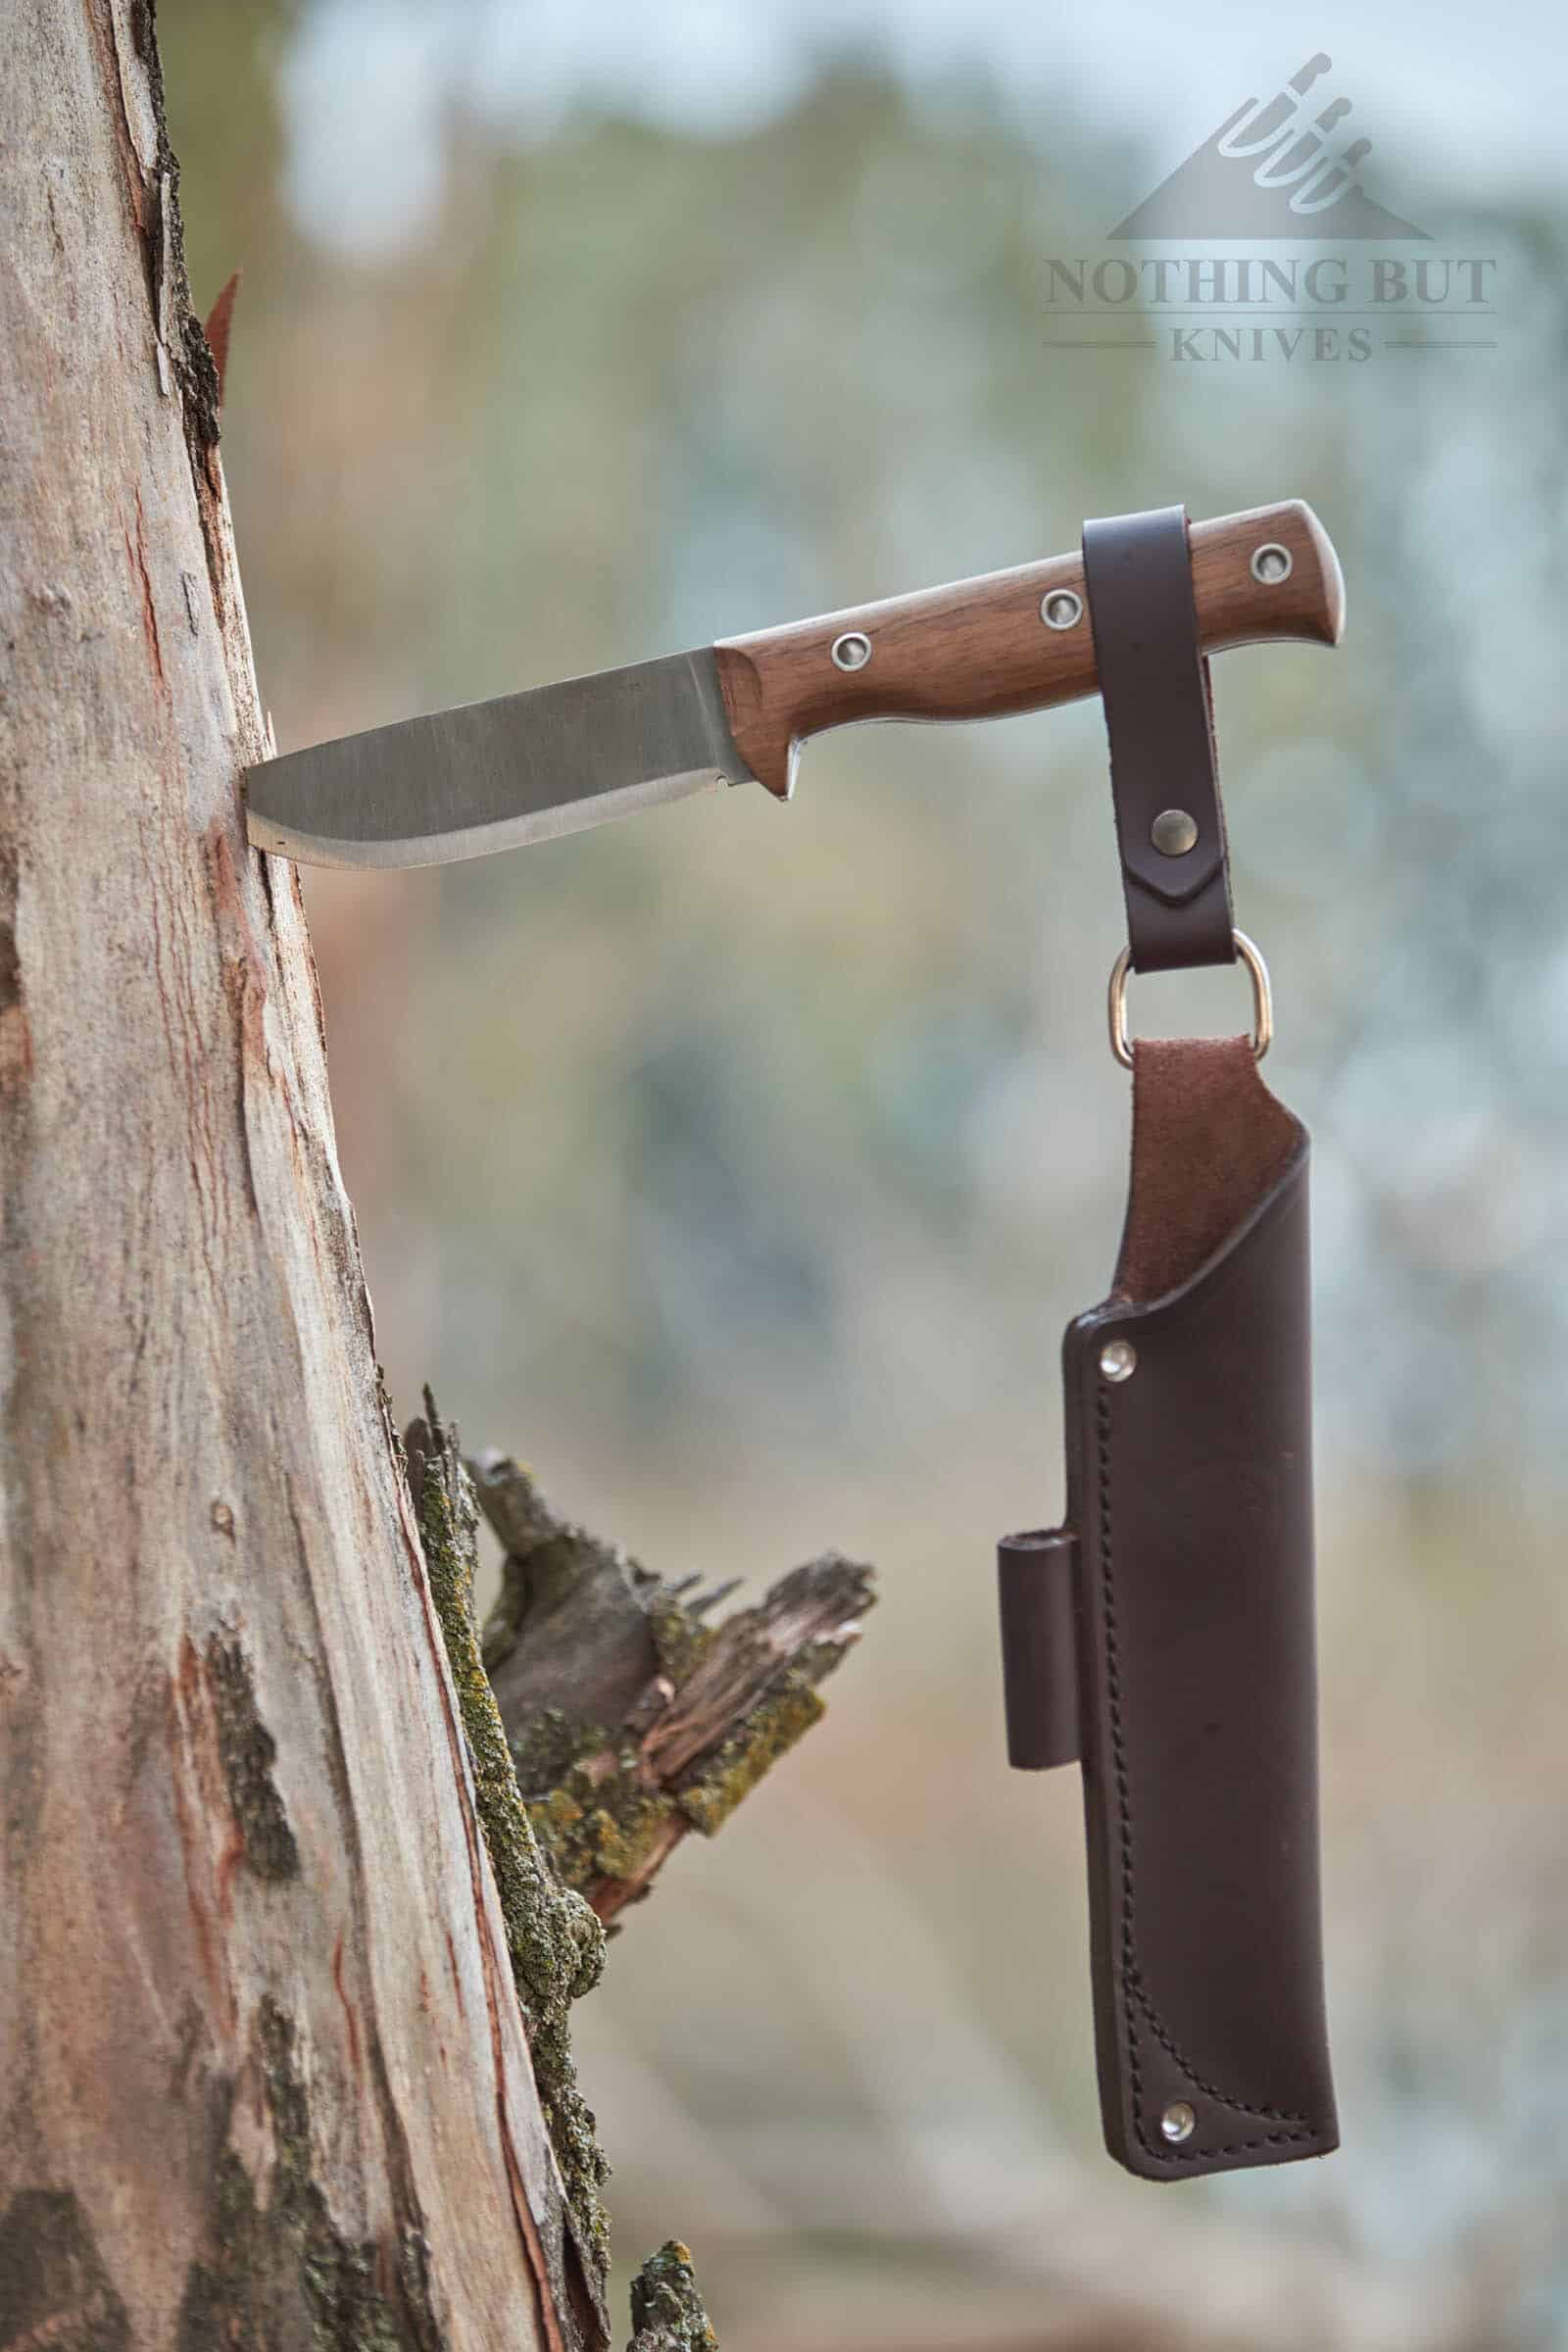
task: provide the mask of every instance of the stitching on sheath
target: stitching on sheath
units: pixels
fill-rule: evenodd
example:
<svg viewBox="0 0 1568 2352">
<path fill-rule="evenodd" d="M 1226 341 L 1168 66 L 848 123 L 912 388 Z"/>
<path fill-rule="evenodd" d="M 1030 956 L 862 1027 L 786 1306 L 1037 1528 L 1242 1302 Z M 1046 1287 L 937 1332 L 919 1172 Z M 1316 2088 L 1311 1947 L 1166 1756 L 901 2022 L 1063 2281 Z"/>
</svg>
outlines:
<svg viewBox="0 0 1568 2352">
<path fill-rule="evenodd" d="M 1130 1980 L 1132 1989 L 1151 2029 L 1159 2042 L 1196 2087 L 1214 2099 L 1239 2111 L 1272 2121 L 1306 2125 L 1308 2118 L 1295 2111 L 1283 2111 L 1268 2105 L 1254 2105 L 1231 2096 L 1203 2079 L 1166 2030 L 1147 1990 L 1141 1972 L 1135 1969 Z"/>
<path fill-rule="evenodd" d="M 1102 1388 L 1098 1397 L 1098 1436 L 1101 1529 L 1100 1577 L 1105 1634 L 1107 1673 L 1107 1705 L 1116 1798 L 1122 1888 L 1121 1979 L 1143 2011 L 1157 2039 L 1197 2090 L 1238 2113 L 1303 2129 L 1268 2132 L 1216 2148 L 1187 2150 L 1156 2145 L 1146 2133 L 1135 2021 L 1131 2001 L 1123 2002 L 1124 2034 L 1133 2096 L 1133 2119 L 1139 2141 L 1149 2156 L 1162 2163 L 1192 2163 L 1270 2145 L 1305 2142 L 1319 2135 L 1305 2116 L 1249 2104 L 1221 2091 L 1199 2077 L 1163 2026 L 1144 1986 L 1137 1961 L 1134 1920 L 1135 1871 L 1129 1774 L 1122 1724 L 1118 1640 L 1113 1579 L 1110 1485 L 1110 1403 Z"/>
</svg>

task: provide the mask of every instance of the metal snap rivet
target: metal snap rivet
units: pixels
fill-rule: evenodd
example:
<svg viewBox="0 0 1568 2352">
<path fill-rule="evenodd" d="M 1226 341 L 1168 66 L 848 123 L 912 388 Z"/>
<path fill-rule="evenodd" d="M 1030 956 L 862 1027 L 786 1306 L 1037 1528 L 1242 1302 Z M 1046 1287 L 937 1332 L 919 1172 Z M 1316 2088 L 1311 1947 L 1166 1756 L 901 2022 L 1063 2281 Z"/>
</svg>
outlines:
<svg viewBox="0 0 1568 2352">
<path fill-rule="evenodd" d="M 1081 617 L 1083 611 L 1082 599 L 1070 590 L 1058 589 L 1048 593 L 1042 600 L 1040 609 L 1041 616 L 1047 626 L 1059 631 L 1073 627 Z"/>
<path fill-rule="evenodd" d="M 1101 1352 L 1099 1362 L 1102 1375 L 1106 1381 L 1119 1384 L 1130 1378 L 1136 1368 L 1137 1354 L 1135 1347 L 1123 1338 L 1106 1343 Z"/>
<path fill-rule="evenodd" d="M 836 666 L 847 672 L 858 671 L 869 662 L 872 650 L 868 637 L 860 632 L 854 631 L 841 634 L 832 644 L 831 657 Z"/>
<path fill-rule="evenodd" d="M 1163 855 L 1174 858 L 1186 855 L 1193 849 L 1199 839 L 1199 825 L 1187 809 L 1172 808 L 1157 813 L 1151 827 L 1151 839 L 1154 848 Z"/>
<path fill-rule="evenodd" d="M 1163 2111 L 1160 2121 L 1161 2132 L 1166 2141 L 1179 2144 L 1189 2138 L 1196 2128 L 1197 2118 L 1193 2106 L 1184 2099 L 1170 2102 Z"/>
<path fill-rule="evenodd" d="M 1278 543 L 1265 543 L 1257 548 L 1251 556 L 1250 567 L 1252 575 L 1259 583 L 1268 585 L 1281 583 L 1290 576 L 1293 569 L 1293 558 L 1289 550 Z"/>
</svg>

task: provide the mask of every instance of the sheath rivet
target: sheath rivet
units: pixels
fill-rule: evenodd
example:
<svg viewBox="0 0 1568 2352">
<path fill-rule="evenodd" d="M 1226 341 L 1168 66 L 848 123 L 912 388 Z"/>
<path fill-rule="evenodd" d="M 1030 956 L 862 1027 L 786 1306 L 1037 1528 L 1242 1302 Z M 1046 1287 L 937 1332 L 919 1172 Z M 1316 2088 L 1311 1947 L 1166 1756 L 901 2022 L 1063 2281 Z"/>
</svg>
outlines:
<svg viewBox="0 0 1568 2352">
<path fill-rule="evenodd" d="M 1250 566 L 1252 576 L 1261 584 L 1269 585 L 1281 583 L 1289 577 L 1293 569 L 1293 559 L 1289 550 L 1278 543 L 1267 543 L 1258 547 L 1252 554 Z"/>
<path fill-rule="evenodd" d="M 1157 813 L 1151 827 L 1151 839 L 1154 848 L 1164 856 L 1175 858 L 1189 854 L 1199 839 L 1199 825 L 1187 809 L 1171 808 Z"/>
<path fill-rule="evenodd" d="M 831 646 L 831 659 L 842 671 L 853 672 L 861 668 L 870 661 L 872 649 L 869 640 L 863 633 L 851 631 L 840 635 Z"/>
<path fill-rule="evenodd" d="M 1042 600 L 1040 609 L 1041 616 L 1047 626 L 1058 631 L 1069 629 L 1074 626 L 1082 615 L 1083 606 L 1081 598 L 1071 590 L 1055 590 L 1048 593 Z"/>
<path fill-rule="evenodd" d="M 1177 2100 L 1166 2106 L 1159 2121 L 1162 2136 L 1171 2143 L 1181 2143 L 1188 2139 L 1196 2128 L 1197 2118 L 1193 2106 L 1187 2101 Z"/>
<path fill-rule="evenodd" d="M 1099 1359 L 1101 1373 L 1106 1381 L 1119 1384 L 1130 1378 L 1136 1368 L 1137 1354 L 1135 1347 L 1125 1339 L 1117 1339 L 1106 1344 L 1102 1350 Z"/>
</svg>

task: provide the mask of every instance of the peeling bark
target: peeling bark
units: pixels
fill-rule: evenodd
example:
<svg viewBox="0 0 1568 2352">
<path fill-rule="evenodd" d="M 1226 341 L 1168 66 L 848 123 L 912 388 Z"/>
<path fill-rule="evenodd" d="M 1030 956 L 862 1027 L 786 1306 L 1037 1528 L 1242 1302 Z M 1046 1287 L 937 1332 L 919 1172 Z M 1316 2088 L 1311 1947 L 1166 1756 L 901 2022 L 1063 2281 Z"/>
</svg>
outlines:
<svg viewBox="0 0 1568 2352">
<path fill-rule="evenodd" d="M 439 1623 L 376 1380 L 370 1312 L 333 1146 L 318 995 L 294 871 L 248 850 L 238 775 L 265 744 L 218 453 L 217 371 L 190 308 L 150 11 L 144 0 L 18 0 L 0 78 L 0 172 L 8 229 L 0 282 L 0 2341 L 11 2344 L 500 2351 L 595 2342 L 595 2323 L 562 2303 L 569 2232 L 542 2118 Z"/>
</svg>

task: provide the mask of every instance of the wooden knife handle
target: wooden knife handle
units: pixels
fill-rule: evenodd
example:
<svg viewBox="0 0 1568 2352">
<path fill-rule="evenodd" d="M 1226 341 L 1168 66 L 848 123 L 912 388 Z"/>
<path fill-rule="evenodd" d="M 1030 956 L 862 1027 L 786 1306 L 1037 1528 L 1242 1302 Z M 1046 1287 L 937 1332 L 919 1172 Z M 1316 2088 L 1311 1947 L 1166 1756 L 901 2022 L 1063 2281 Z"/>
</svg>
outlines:
<svg viewBox="0 0 1568 2352">
<path fill-rule="evenodd" d="M 1098 678 L 1081 554 L 1072 554 L 717 643 L 715 651 L 723 699 L 735 742 L 760 781 L 780 798 L 790 797 L 802 740 L 833 726 L 870 718 L 959 719 L 995 716 L 1052 706 L 1094 693 Z M 1200 639 L 1205 654 L 1248 643 L 1293 639 L 1333 646 L 1342 636 L 1344 582 L 1333 544 L 1309 505 L 1294 500 L 1192 525 L 1191 546 Z M 1077 600 L 1077 612 L 1064 627 L 1048 625 L 1049 599 L 1064 595 Z M 1282 578 L 1278 557 L 1251 568 L 1260 549 L 1282 548 L 1291 561 Z"/>
</svg>

